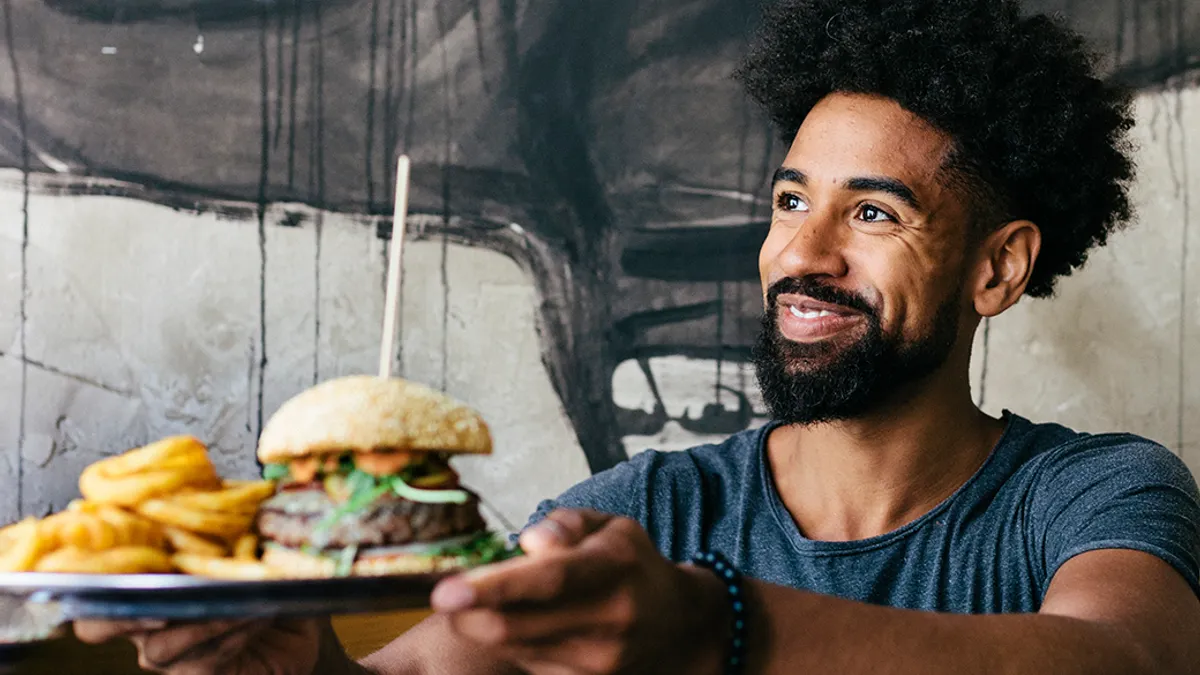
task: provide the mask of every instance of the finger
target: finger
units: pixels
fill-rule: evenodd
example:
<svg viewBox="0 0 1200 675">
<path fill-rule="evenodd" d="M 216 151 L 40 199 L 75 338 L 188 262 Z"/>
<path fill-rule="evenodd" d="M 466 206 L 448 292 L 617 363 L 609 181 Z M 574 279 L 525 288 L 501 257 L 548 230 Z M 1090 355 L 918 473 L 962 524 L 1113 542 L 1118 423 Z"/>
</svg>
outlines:
<svg viewBox="0 0 1200 675">
<path fill-rule="evenodd" d="M 544 603 L 567 597 L 577 599 L 589 597 L 609 581 L 613 568 L 605 557 L 574 552 L 558 552 L 538 558 L 523 558 L 481 568 L 441 581 L 432 593 L 431 602 L 435 611 L 450 612 L 473 608 L 497 608 L 528 603 Z"/>
<path fill-rule="evenodd" d="M 81 620 L 74 622 L 73 629 L 77 638 L 85 643 L 98 644 L 119 637 L 127 637 L 132 635 L 149 631 L 160 630 L 167 626 L 167 622 L 161 620 L 115 621 Z"/>
<path fill-rule="evenodd" d="M 139 647 L 139 665 L 142 669 L 174 675 L 210 675 L 214 673 L 226 672 L 223 666 L 243 658 L 249 648 L 251 642 L 259 637 L 253 630 L 233 632 L 213 643 L 207 643 L 202 647 L 181 655 L 175 660 L 163 663 L 156 662 L 145 653 L 145 641 L 133 640 Z"/>
<path fill-rule="evenodd" d="M 139 647 L 140 656 L 146 663 L 142 665 L 157 669 L 164 669 L 182 660 L 201 659 L 213 652 L 220 651 L 221 644 L 240 633 L 254 634 L 262 630 L 270 622 L 261 620 L 238 620 L 184 625 L 146 634 L 135 642 Z"/>
<path fill-rule="evenodd" d="M 604 527 L 607 522 L 612 519 L 610 515 L 588 510 L 557 509 L 546 516 L 543 520 L 527 529 L 521 535 L 519 541 L 522 550 L 528 555 L 537 555 L 545 551 L 577 545 L 588 536 Z"/>
<path fill-rule="evenodd" d="M 250 630 L 240 630 L 232 633 L 213 648 L 201 654 L 192 655 L 171 664 L 168 671 L 170 675 L 212 675 L 216 673 L 287 673 L 308 672 L 311 667 L 299 665 L 316 663 L 320 642 L 320 624 L 310 619 L 277 619 L 270 622 L 255 623 Z"/>
</svg>

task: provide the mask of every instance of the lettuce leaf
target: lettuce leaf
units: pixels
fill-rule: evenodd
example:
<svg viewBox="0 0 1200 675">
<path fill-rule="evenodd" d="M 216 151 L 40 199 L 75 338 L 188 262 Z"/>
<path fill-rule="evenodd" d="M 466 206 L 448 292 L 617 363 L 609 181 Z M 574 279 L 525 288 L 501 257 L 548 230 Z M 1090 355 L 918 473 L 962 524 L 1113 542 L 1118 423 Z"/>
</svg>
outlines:
<svg viewBox="0 0 1200 675">
<path fill-rule="evenodd" d="M 518 546 L 510 546 L 501 535 L 491 532 L 484 532 L 467 542 L 441 549 L 431 555 L 450 557 L 457 559 L 458 564 L 465 566 L 475 566 L 498 562 L 524 555 Z"/>
<path fill-rule="evenodd" d="M 285 464 L 270 463 L 264 465 L 262 475 L 265 480 L 276 481 L 284 480 L 290 476 L 290 468 Z"/>
<path fill-rule="evenodd" d="M 314 532 L 319 533 L 327 531 L 331 528 L 345 515 L 366 509 L 377 500 L 392 489 L 391 483 L 387 481 L 380 482 L 373 476 L 356 469 L 347 476 L 347 486 L 350 491 L 350 495 L 345 502 L 339 505 L 324 519 L 316 527 Z"/>
<path fill-rule="evenodd" d="M 337 577 L 343 577 L 350 576 L 353 570 L 353 565 L 357 556 L 358 550 L 358 545 L 353 545 L 342 549 L 336 556 L 336 565 L 334 575 Z"/>
</svg>

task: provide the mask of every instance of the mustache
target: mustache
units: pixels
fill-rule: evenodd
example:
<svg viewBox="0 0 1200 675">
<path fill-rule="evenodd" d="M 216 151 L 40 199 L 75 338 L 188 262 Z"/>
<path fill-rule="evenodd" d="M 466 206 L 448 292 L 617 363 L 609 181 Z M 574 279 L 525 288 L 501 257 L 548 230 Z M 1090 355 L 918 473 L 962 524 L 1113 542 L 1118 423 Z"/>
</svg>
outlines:
<svg viewBox="0 0 1200 675">
<path fill-rule="evenodd" d="M 777 311 L 777 299 L 779 295 L 786 294 L 804 295 L 817 301 L 841 306 L 858 311 L 868 317 L 877 317 L 878 313 L 875 307 L 863 296 L 820 281 L 813 277 L 785 277 L 771 284 L 767 291 L 767 302 L 768 312 L 773 313 Z"/>
</svg>

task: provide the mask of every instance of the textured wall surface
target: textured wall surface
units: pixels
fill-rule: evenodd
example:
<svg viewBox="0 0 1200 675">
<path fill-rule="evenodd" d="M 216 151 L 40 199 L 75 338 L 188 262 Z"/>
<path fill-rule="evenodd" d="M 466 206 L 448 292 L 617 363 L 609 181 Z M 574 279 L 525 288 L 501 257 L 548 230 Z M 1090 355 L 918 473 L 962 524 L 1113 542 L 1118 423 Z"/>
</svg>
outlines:
<svg viewBox="0 0 1200 675">
<path fill-rule="evenodd" d="M 995 413 L 1004 407 L 1087 430 L 1131 430 L 1164 443 L 1200 471 L 1200 300 L 1200 162 L 1200 90 L 1194 88 L 1141 95 L 1137 108 L 1139 124 L 1134 131 L 1140 175 L 1133 194 L 1138 221 L 1093 254 L 1084 270 L 1062 283 L 1057 297 L 1046 301 L 1025 301 L 991 323 L 986 342 L 986 373 L 982 376 L 984 408 Z"/>
<path fill-rule="evenodd" d="M 302 203 L 320 212 L 368 216 L 391 213 L 394 157 L 402 151 L 414 160 L 409 204 L 452 242 L 507 255 L 532 280 L 538 348 L 547 378 L 591 471 L 609 468 L 651 438 L 673 447 L 742 430 L 762 416 L 743 375 L 760 308 L 754 259 L 770 205 L 765 188 L 783 144 L 730 75 L 760 14 L 762 0 L 101 0 L 27 0 L 0 4 L 0 167 L 22 170 L 37 194 L 119 196 L 255 221 L 268 210 L 281 212 L 234 237 L 242 244 L 227 260 L 251 297 L 227 339 L 254 339 L 258 366 L 248 374 L 252 436 L 276 395 L 272 387 L 297 379 L 277 364 L 296 346 L 294 337 L 277 329 L 282 297 L 303 292 L 302 271 L 277 264 L 290 245 L 273 224 L 301 225 L 308 216 L 273 205 Z M 1101 74 L 1146 93 L 1200 73 L 1200 4 L 1190 0 L 1026 0 L 1026 10 L 1060 14 L 1101 52 Z M 1161 159 L 1186 139 L 1175 104 L 1166 100 L 1145 122 Z M 22 242 L 37 245 L 47 212 L 35 204 L 19 227 Z M 60 347 L 39 329 L 36 306 L 28 313 L 30 349 Z M 678 366 L 695 387 L 685 394 L 657 381 Z M 1016 349 L 1028 332 L 997 321 L 997 340 Z M 627 407 L 630 396 L 613 388 L 616 377 L 650 397 L 646 406 Z M 1181 177 L 1178 159 L 1153 160 L 1158 177 Z M 24 282 L 43 273 L 17 253 Z M 41 291 L 25 285 L 18 295 L 18 312 Z M 343 353 L 328 343 L 313 369 Z M 1159 398 L 1137 400 L 1163 416 Z M 207 344 L 207 359 L 228 346 Z M 444 342 L 432 359 L 446 364 Z M 181 245 L 205 236 L 184 232 Z M 145 358 L 168 359 L 151 348 Z M 449 372 L 430 375 L 449 384 Z M 323 340 L 314 315 L 314 340 Z"/>
<path fill-rule="evenodd" d="M 679 449 L 759 424 L 764 414 L 746 362 L 760 311 L 754 257 L 768 207 L 764 185 L 783 149 L 729 76 L 761 3 L 730 0 L 595 0 L 567 3 L 502 0 L 136 0 L 26 0 L 0 4 L 0 410 L 0 520 L 61 505 L 73 496 L 75 474 L 91 460 L 171 432 L 203 436 L 228 473 L 248 475 L 256 432 L 283 400 L 318 379 L 375 369 L 386 249 L 392 182 L 392 158 L 401 150 L 415 159 L 399 373 L 454 393 L 482 410 L 496 429 L 498 453 L 489 460 L 461 461 L 466 475 L 510 521 L 520 521 L 536 501 L 647 446 Z M 1200 5 L 1190 0 L 1027 0 L 1030 11 L 1058 11 L 1103 51 L 1103 74 L 1139 88 L 1140 220 L 1048 301 L 1028 301 L 986 326 L 977 339 L 972 379 L 981 404 L 1092 430 L 1126 429 L 1158 439 L 1200 468 L 1200 318 L 1196 242 L 1200 93 L 1181 84 L 1200 67 Z"/>
<path fill-rule="evenodd" d="M 21 193 L 18 174 L 0 174 L 0 353 L 0 449 L 0 520 L 61 507 L 76 494 L 75 480 L 83 466 L 98 458 L 171 433 L 193 433 L 206 441 L 226 475 L 246 477 L 256 473 L 253 451 L 260 402 L 267 417 L 285 400 L 317 380 L 377 369 L 382 308 L 385 242 L 377 237 L 374 223 L 326 213 L 291 226 L 280 225 L 283 209 L 266 214 L 266 261 L 260 259 L 256 221 L 182 212 L 128 198 L 32 195 L 28 208 L 34 227 L 26 251 L 26 274 L 20 268 Z M 531 282 L 512 260 L 495 252 L 436 241 L 412 241 L 406 248 L 407 283 L 403 300 L 401 373 L 444 389 L 479 408 L 495 427 L 497 455 L 487 460 L 459 460 L 465 478 L 512 521 L 521 521 L 539 496 L 553 494 L 587 475 L 587 465 L 541 365 L 533 318 L 537 303 Z M 25 360 L 24 415 L 22 419 L 20 295 L 23 278 L 28 291 L 24 323 Z M 258 350 L 264 326 L 268 345 L 265 362 Z M 259 305 L 259 283 L 265 283 L 265 304 Z"/>
<path fill-rule="evenodd" d="M 75 495 L 74 479 L 85 463 L 165 434 L 188 431 L 205 439 L 230 475 L 250 475 L 257 418 L 316 380 L 376 368 L 386 246 L 373 220 L 282 204 L 266 212 L 260 256 L 258 222 L 235 209 L 176 210 L 134 198 L 59 194 L 53 177 L 35 176 L 29 195 L 29 237 L 21 269 L 23 191 L 19 171 L 0 172 L 0 411 L 0 520 L 61 506 Z M 1200 240 L 1200 190 L 1200 89 L 1144 94 L 1138 104 L 1141 177 L 1135 191 L 1140 221 L 1095 254 L 1083 272 L 1063 282 L 1057 299 L 1023 301 L 977 338 L 973 379 L 985 409 L 1012 411 L 1089 430 L 1130 430 L 1162 441 L 1200 471 L 1200 283 L 1194 243 Z M 459 460 L 465 475 L 510 521 L 519 522 L 536 503 L 588 475 L 587 463 L 542 362 L 537 323 L 538 297 L 532 277 L 508 256 L 487 248 L 467 246 L 423 230 L 425 220 L 415 218 L 406 251 L 399 372 L 462 398 L 481 410 L 496 430 L 497 453 L 487 460 Z M 660 400 L 665 409 L 659 423 L 622 439 L 630 454 L 649 446 L 674 450 L 723 436 L 684 428 L 718 397 L 716 360 L 666 355 L 646 359 L 659 393 L 657 399 L 637 361 L 625 360 L 613 374 L 614 401 L 620 408 L 652 414 Z M 750 424 L 764 419 L 748 366 L 725 361 L 719 391 L 724 408 L 738 408 L 736 392 L 746 392 Z M 28 293 L 22 322 L 21 287 Z"/>
</svg>

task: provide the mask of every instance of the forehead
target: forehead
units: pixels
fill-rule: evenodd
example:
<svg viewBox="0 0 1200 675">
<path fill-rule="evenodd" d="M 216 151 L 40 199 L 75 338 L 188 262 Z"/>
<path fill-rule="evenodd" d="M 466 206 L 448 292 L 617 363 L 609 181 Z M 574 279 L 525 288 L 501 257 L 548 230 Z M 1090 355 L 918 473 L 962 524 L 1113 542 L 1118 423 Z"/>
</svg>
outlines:
<svg viewBox="0 0 1200 675">
<path fill-rule="evenodd" d="M 916 190 L 938 190 L 938 173 L 952 146 L 951 138 L 892 100 L 883 97 L 860 94 L 834 93 L 821 100 L 811 111 L 798 131 L 783 165 L 804 172 L 811 180 L 841 182 L 848 178 L 863 176 L 885 176 L 898 179 Z"/>
</svg>

